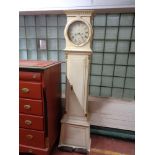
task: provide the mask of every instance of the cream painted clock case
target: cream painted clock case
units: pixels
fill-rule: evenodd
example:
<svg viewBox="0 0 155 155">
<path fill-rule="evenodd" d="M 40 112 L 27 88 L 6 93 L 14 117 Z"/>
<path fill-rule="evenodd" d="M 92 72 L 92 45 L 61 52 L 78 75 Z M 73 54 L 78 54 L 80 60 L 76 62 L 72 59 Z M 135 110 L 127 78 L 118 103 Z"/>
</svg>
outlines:
<svg viewBox="0 0 155 155">
<path fill-rule="evenodd" d="M 88 83 L 89 79 L 88 77 L 89 73 L 90 57 L 92 53 L 91 47 L 93 30 L 91 24 L 93 11 L 89 10 L 76 10 L 74 11 L 66 11 L 67 19 L 67 23 L 64 32 L 66 43 L 66 49 L 65 47 L 67 62 L 67 77 L 66 96 L 66 100 L 65 113 L 61 121 L 61 132 L 59 146 L 60 148 L 64 148 L 71 149 L 76 151 L 89 152 L 91 143 L 90 136 L 90 131 L 89 114 L 87 109 L 88 103 L 87 105 L 88 91 Z"/>
</svg>

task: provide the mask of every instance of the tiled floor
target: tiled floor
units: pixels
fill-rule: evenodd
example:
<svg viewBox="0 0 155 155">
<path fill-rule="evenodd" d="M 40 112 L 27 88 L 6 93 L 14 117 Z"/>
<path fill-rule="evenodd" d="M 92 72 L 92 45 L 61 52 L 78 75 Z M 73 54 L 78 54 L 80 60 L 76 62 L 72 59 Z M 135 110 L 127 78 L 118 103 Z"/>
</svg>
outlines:
<svg viewBox="0 0 155 155">
<path fill-rule="evenodd" d="M 135 143 L 131 141 L 126 141 L 118 139 L 111 138 L 97 135 L 91 135 L 91 150 L 89 154 L 90 155 L 134 155 L 135 153 Z M 57 150 L 52 154 L 55 155 L 80 155 L 82 154 L 71 152 L 64 152 Z"/>
</svg>

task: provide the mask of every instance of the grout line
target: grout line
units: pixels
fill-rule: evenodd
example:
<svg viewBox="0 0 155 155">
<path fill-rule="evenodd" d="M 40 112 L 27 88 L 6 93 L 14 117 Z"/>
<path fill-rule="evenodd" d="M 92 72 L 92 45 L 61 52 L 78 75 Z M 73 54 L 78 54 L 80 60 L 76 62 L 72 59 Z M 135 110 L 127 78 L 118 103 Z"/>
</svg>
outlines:
<svg viewBox="0 0 155 155">
<path fill-rule="evenodd" d="M 38 40 L 37 35 L 36 22 L 36 16 L 34 16 L 35 20 L 34 18 L 35 22 L 35 33 L 36 41 L 36 45 L 37 57 L 37 61 L 38 59 L 38 54 L 39 56 L 38 50 L 39 52 L 38 45 Z"/>
<path fill-rule="evenodd" d="M 134 17 L 133 15 L 132 27 L 130 37 L 129 47 L 128 51 L 127 60 L 127 65 L 125 70 L 125 74 L 123 86 L 123 92 L 121 97 L 124 98 L 124 93 L 125 87 L 126 79 L 130 77 L 127 77 L 127 70 L 129 66 L 129 64 L 128 66 L 130 52 L 131 46 L 132 41 L 131 40 L 134 26 L 133 28 L 134 23 L 133 25 L 134 21 Z"/>
<path fill-rule="evenodd" d="M 104 66 L 104 62 L 105 50 L 105 43 L 106 37 L 107 23 L 107 15 L 109 14 L 105 14 L 106 19 L 104 20 L 106 20 L 105 23 L 104 38 L 103 49 L 103 54 L 102 52 L 103 56 L 102 59 L 103 57 L 101 67 L 101 73 L 100 77 L 101 77 L 100 85 L 100 89 L 99 96 L 103 96 L 101 95 L 102 87 L 102 78 L 104 77 L 103 74 L 103 69 L 104 71 L 103 67 L 104 68 L 103 64 Z"/>
<path fill-rule="evenodd" d="M 27 61 L 28 59 L 28 52 L 27 43 L 28 39 L 26 33 L 26 31 L 25 22 L 26 24 L 25 20 L 25 16 L 23 16 L 24 20 L 24 24 L 25 34 L 25 38 L 24 38 L 26 42 L 26 47 L 27 57 Z"/>
<path fill-rule="evenodd" d="M 119 36 L 120 24 L 121 16 L 121 12 L 119 15 L 119 23 L 117 33 L 117 37 L 115 51 L 116 51 L 115 54 L 113 68 L 112 81 L 112 82 L 111 96 L 114 96 L 112 95 L 113 93 L 112 94 L 113 91 L 114 77 L 115 73 L 115 66 L 117 65 L 116 62 L 117 53 L 118 41 Z"/>
</svg>

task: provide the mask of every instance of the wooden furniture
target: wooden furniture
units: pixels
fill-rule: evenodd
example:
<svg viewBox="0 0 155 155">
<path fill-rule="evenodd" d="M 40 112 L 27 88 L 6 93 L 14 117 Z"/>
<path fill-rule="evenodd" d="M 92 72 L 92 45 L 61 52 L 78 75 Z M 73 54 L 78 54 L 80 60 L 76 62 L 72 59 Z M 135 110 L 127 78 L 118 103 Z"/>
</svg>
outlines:
<svg viewBox="0 0 155 155">
<path fill-rule="evenodd" d="M 36 155 L 49 155 L 51 150 L 53 147 L 58 137 L 60 124 L 59 126 L 61 114 L 60 108 L 61 94 L 60 83 L 61 75 L 60 77 L 61 71 L 61 66 L 59 62 L 45 61 L 26 61 L 22 60 L 24 61 L 20 61 L 19 71 L 19 110 L 20 114 L 19 119 L 19 141 L 20 145 L 19 151 L 26 153 L 32 153 Z"/>
<path fill-rule="evenodd" d="M 66 102 L 65 113 L 61 121 L 61 134 L 59 144 L 59 148 L 62 149 L 70 150 L 78 152 L 86 153 L 90 151 L 91 142 L 90 135 L 90 127 L 88 111 L 88 103 L 87 101 L 88 97 L 89 71 L 90 59 L 92 52 L 91 45 L 93 30 L 91 24 L 93 11 L 89 10 L 69 10 L 65 12 L 67 16 L 67 23 L 65 27 L 64 34 L 66 42 L 65 52 L 66 52 L 67 63 L 67 67 L 66 98 Z"/>
</svg>

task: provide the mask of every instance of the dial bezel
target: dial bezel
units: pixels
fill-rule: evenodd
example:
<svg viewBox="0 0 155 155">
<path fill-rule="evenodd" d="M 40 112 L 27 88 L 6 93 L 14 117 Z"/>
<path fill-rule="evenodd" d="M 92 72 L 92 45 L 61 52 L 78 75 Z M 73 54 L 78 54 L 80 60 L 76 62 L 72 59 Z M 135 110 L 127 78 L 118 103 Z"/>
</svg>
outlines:
<svg viewBox="0 0 155 155">
<path fill-rule="evenodd" d="M 65 31 L 65 34 L 63 35 L 67 36 L 68 41 L 74 45 L 74 46 L 79 47 L 83 46 L 88 43 L 91 37 L 92 33 L 92 29 L 90 24 L 86 21 L 82 19 L 76 19 L 71 21 L 66 25 L 64 33 Z M 70 40 L 69 33 L 69 29 L 71 25 L 75 23 L 76 22 L 81 22 L 85 24 L 88 28 L 88 38 L 82 43 L 78 45 L 71 41 L 73 40 Z"/>
</svg>

